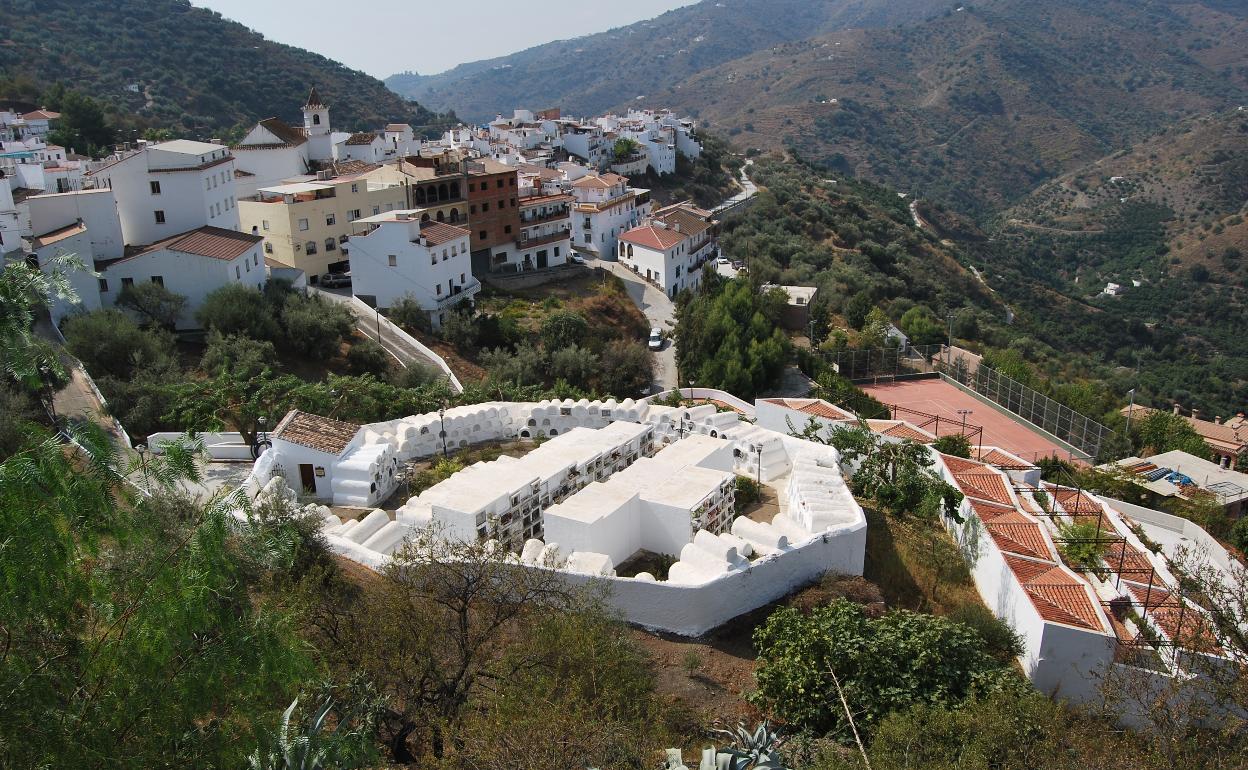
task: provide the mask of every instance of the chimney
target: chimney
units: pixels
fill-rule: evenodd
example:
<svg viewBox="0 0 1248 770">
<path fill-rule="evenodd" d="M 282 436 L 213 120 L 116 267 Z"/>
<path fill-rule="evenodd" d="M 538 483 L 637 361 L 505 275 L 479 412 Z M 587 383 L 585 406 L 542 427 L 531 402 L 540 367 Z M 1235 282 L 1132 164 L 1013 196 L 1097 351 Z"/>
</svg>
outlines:
<svg viewBox="0 0 1248 770">
<path fill-rule="evenodd" d="M 1192 408 L 1192 419 L 1199 419 L 1200 415 L 1200 410 L 1197 408 Z"/>
<path fill-rule="evenodd" d="M 1181 406 L 1179 403 L 1173 403 L 1173 414 L 1178 415 L 1180 414 Z"/>
<path fill-rule="evenodd" d="M 1216 424 L 1222 424 L 1222 416 L 1220 415 L 1215 415 L 1213 422 Z"/>
</svg>

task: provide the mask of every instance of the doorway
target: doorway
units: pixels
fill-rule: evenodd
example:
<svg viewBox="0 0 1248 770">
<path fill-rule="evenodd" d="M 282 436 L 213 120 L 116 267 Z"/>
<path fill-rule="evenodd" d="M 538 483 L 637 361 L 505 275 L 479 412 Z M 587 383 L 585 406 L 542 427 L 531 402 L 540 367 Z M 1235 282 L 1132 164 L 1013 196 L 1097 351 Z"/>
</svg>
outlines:
<svg viewBox="0 0 1248 770">
<path fill-rule="evenodd" d="M 302 487 L 305 493 L 315 494 L 316 490 L 316 486 L 315 475 L 313 465 L 309 464 L 299 464 L 299 470 Z"/>
</svg>

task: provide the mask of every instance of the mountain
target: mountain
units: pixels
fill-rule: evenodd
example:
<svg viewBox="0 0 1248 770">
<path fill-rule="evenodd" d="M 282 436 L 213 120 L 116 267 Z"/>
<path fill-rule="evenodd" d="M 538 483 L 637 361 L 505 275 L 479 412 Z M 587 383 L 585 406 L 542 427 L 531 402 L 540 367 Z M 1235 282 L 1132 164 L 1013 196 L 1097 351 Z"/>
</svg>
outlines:
<svg viewBox="0 0 1248 770">
<path fill-rule="evenodd" d="M 274 42 L 209 10 L 192 7 L 187 0 L 6 0 L 0 4 L 0 83 L 7 80 L 10 88 L 44 89 L 56 81 L 101 100 L 126 122 L 146 126 L 167 127 L 202 135 L 272 116 L 276 110 L 283 118 L 295 120 L 313 84 L 332 108 L 335 126 L 345 130 L 371 128 L 396 120 L 421 125 L 439 121 L 437 114 L 395 95 L 378 80 L 312 52 Z"/>
<path fill-rule="evenodd" d="M 738 145 L 790 149 L 804 157 L 978 214 L 1000 210 L 1049 179 L 1092 162 L 1189 117 L 1248 102 L 1248 21 L 1244 4 L 1155 0 L 997 0 L 946 11 L 935 18 L 896 28 L 843 31 L 787 43 L 719 65 L 647 97 L 642 103 L 671 106 L 731 135 Z"/>
<path fill-rule="evenodd" d="M 883 27 L 928 17 L 948 7 L 948 0 L 705 0 L 646 21 L 592 35 L 540 45 L 508 56 L 464 64 L 437 75 L 397 74 L 385 80 L 390 89 L 440 110 L 452 109 L 463 118 L 482 122 L 514 107 L 543 108 L 559 106 L 569 114 L 598 114 L 646 94 L 652 94 L 709 68 L 772 46 L 835 30 L 856 27 Z"/>
</svg>

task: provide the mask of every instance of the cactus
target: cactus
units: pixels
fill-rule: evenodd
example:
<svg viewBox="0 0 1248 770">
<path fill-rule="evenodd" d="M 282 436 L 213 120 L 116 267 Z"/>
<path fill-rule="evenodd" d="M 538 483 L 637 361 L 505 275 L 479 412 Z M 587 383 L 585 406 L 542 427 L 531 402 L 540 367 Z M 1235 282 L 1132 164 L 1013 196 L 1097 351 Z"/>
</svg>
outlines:
<svg viewBox="0 0 1248 770">
<path fill-rule="evenodd" d="M 726 739 L 729 745 L 722 749 L 711 747 L 703 750 L 698 770 L 788 770 L 778 751 L 782 742 L 778 733 L 765 721 L 751 732 L 742 722 L 732 729 L 716 729 L 711 732 Z M 666 770 L 689 770 L 683 763 L 679 749 L 667 749 Z"/>
</svg>

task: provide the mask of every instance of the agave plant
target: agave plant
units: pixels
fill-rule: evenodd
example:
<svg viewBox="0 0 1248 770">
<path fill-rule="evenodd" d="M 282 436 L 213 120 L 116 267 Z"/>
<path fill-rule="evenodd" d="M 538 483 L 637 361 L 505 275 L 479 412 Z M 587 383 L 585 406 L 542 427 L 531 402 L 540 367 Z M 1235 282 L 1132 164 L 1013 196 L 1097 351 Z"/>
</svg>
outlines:
<svg viewBox="0 0 1248 770">
<path fill-rule="evenodd" d="M 337 723 L 332 731 L 326 729 L 327 717 L 335 711 L 336 701 L 331 697 L 324 697 L 316 711 L 304 722 L 291 724 L 300 699 L 295 699 L 282 714 L 281 723 L 269 746 L 258 749 L 248 757 L 248 770 L 324 770 L 328 768 L 353 768 L 365 765 L 370 757 L 371 735 L 374 726 L 367 714 L 363 720 L 357 720 L 353 709 L 349 714 L 338 713 Z"/>
<path fill-rule="evenodd" d="M 731 759 L 726 770 L 785 770 L 784 762 L 779 752 L 782 741 L 779 733 L 766 720 L 751 731 L 743 722 L 730 729 L 718 728 L 711 733 L 724 737 L 730 744 L 717 754 L 717 765 L 723 764 L 722 758 L 726 753 Z"/>
</svg>

